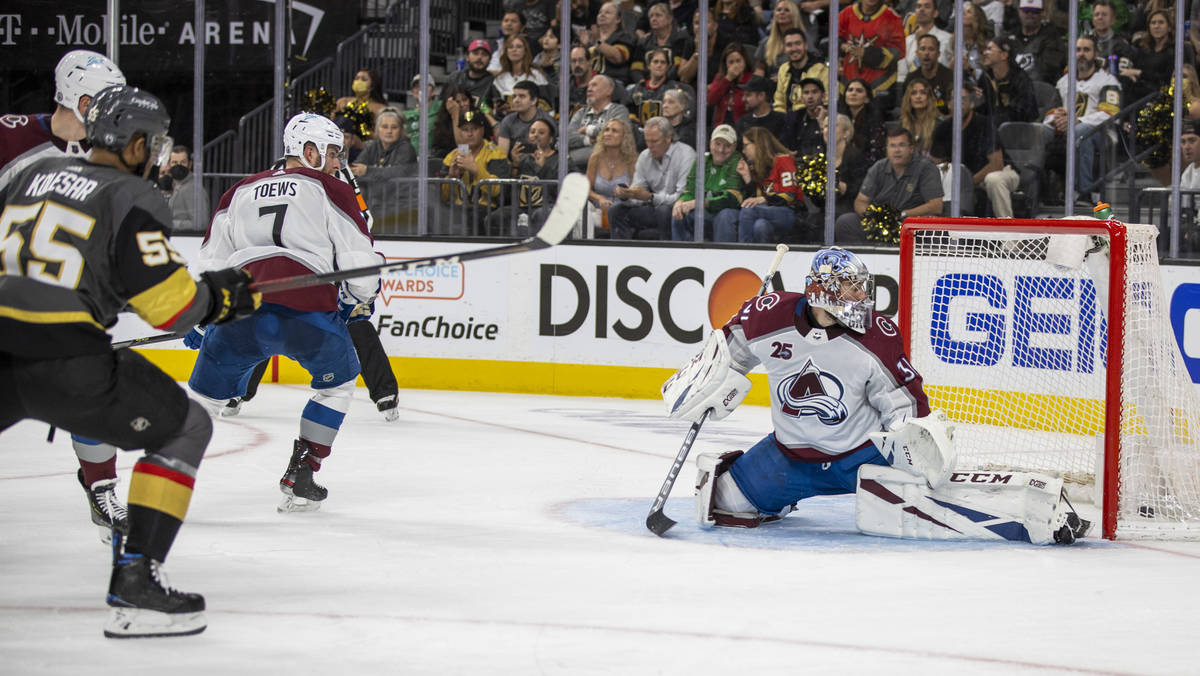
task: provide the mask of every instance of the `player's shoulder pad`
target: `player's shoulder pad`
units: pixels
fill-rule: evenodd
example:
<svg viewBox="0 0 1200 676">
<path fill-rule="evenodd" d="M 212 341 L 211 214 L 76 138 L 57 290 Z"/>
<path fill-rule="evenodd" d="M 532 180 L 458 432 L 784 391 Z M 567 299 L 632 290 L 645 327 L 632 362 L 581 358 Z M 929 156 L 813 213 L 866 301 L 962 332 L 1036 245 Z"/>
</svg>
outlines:
<svg viewBox="0 0 1200 676">
<path fill-rule="evenodd" d="M 866 332 L 862 334 L 857 334 L 852 331 L 847 331 L 844 335 L 854 338 L 877 354 L 903 353 L 904 346 L 899 328 L 892 320 L 878 312 L 874 312 Z"/>
<path fill-rule="evenodd" d="M 774 332 L 780 329 L 794 326 L 794 317 L 797 304 L 804 298 L 800 293 L 777 291 L 752 298 L 746 301 L 730 323 L 735 323 L 741 326 L 744 333 L 748 339 Z"/>
<path fill-rule="evenodd" d="M 11 113 L 0 116 L 0 128 L 13 129 L 30 126 L 38 120 L 35 116 L 19 114 L 13 114 Z"/>
</svg>

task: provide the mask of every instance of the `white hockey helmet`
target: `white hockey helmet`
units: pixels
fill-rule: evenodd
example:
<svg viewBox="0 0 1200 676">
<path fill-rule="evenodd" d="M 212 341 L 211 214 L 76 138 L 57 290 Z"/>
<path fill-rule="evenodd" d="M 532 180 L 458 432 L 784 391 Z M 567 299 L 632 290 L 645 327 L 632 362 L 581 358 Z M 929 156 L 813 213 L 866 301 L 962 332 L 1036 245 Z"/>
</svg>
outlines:
<svg viewBox="0 0 1200 676">
<path fill-rule="evenodd" d="M 814 256 L 809 274 L 805 280 L 805 293 L 811 305 L 829 312 L 837 322 L 856 332 L 865 333 L 870 322 L 875 302 L 875 290 L 873 277 L 862 260 L 852 252 L 838 247 L 831 247 L 817 251 Z"/>
<path fill-rule="evenodd" d="M 55 68 L 56 103 L 72 110 L 81 123 L 86 121 L 78 109 L 79 99 L 84 96 L 94 97 L 102 90 L 109 87 L 126 84 L 126 79 L 116 64 L 102 54 L 88 50 L 72 50 L 62 57 Z"/>
<path fill-rule="evenodd" d="M 319 114 L 308 112 L 302 112 L 292 117 L 285 126 L 283 137 L 284 155 L 290 157 L 297 157 L 305 167 L 321 171 L 327 161 L 326 155 L 329 146 L 337 146 L 340 155 L 344 148 L 344 134 L 332 120 Z M 304 157 L 303 149 L 307 143 L 312 143 L 322 158 L 320 166 L 311 166 Z"/>
</svg>

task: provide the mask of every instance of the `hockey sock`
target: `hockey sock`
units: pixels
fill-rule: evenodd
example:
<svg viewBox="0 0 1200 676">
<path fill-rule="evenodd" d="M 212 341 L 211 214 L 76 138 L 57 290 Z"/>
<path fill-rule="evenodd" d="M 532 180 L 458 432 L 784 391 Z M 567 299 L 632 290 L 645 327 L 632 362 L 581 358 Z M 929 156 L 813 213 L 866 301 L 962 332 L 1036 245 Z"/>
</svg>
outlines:
<svg viewBox="0 0 1200 676">
<path fill-rule="evenodd" d="M 194 476 L 165 466 L 152 456 L 146 456 L 135 465 L 130 485 L 129 500 L 130 532 L 126 545 L 127 551 L 144 554 L 157 561 L 164 561 L 188 509 L 194 486 Z"/>
<path fill-rule="evenodd" d="M 320 460 L 328 456 L 332 445 L 349 408 L 354 385 L 353 380 L 333 388 L 316 391 L 307 403 L 302 412 L 299 437 L 309 443 L 312 448 L 310 464 L 315 463 L 314 470 L 319 468 Z"/>
<path fill-rule="evenodd" d="M 77 435 L 71 434 L 73 448 L 76 454 L 83 473 L 83 480 L 86 486 L 90 487 L 97 481 L 116 478 L 116 448 L 112 445 Z"/>
</svg>

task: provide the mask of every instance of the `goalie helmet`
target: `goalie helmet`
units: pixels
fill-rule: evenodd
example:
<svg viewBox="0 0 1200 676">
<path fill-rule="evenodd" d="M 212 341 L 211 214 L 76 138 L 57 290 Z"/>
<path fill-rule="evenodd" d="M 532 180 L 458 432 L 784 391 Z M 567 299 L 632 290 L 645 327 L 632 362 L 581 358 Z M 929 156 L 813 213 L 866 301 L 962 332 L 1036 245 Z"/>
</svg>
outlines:
<svg viewBox="0 0 1200 676">
<path fill-rule="evenodd" d="M 340 153 L 344 145 L 344 134 L 333 121 L 319 114 L 308 112 L 302 112 L 292 117 L 285 126 L 283 138 L 284 156 L 297 157 L 305 167 L 322 171 L 327 161 L 327 153 L 329 146 L 336 146 Z M 307 143 L 312 143 L 322 158 L 320 166 L 311 166 L 304 157 L 303 149 Z"/>
<path fill-rule="evenodd" d="M 145 134 L 148 153 L 147 165 L 152 166 L 164 165 L 169 157 L 173 142 L 168 134 L 170 118 L 160 100 L 152 94 L 136 87 L 121 85 L 107 88 L 96 94 L 89 108 L 85 123 L 86 138 L 93 146 L 119 153 L 140 133 Z"/>
<path fill-rule="evenodd" d="M 81 123 L 86 121 L 78 109 L 78 103 L 81 97 L 86 96 L 95 97 L 101 90 L 113 86 L 126 84 L 126 79 L 116 64 L 102 54 L 88 50 L 72 50 L 62 57 L 55 68 L 56 103 L 72 110 Z"/>
<path fill-rule="evenodd" d="M 805 293 L 811 305 L 829 312 L 837 322 L 858 333 L 865 333 L 871 317 L 875 301 L 875 293 L 873 277 L 862 260 L 852 252 L 838 247 L 831 247 L 817 251 L 814 256 L 809 274 L 805 281 Z"/>
</svg>

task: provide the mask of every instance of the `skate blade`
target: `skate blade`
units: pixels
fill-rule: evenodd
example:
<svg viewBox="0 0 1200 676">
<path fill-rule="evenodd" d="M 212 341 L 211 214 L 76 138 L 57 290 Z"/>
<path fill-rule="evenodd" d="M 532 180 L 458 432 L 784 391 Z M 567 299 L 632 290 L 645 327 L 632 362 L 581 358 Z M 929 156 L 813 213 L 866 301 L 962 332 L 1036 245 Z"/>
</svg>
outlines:
<svg viewBox="0 0 1200 676">
<path fill-rule="evenodd" d="M 398 421 L 399 417 L 399 413 L 396 408 L 392 408 L 381 412 L 385 421 L 389 423 Z"/>
<path fill-rule="evenodd" d="M 308 500 L 304 498 L 297 497 L 293 495 L 286 496 L 277 507 L 278 513 L 307 512 L 311 512 L 316 511 L 320 508 L 321 502 Z"/>
<path fill-rule="evenodd" d="M 103 634 L 109 638 L 147 638 L 195 635 L 203 632 L 207 625 L 204 612 L 174 614 L 135 608 L 113 608 Z"/>
</svg>

